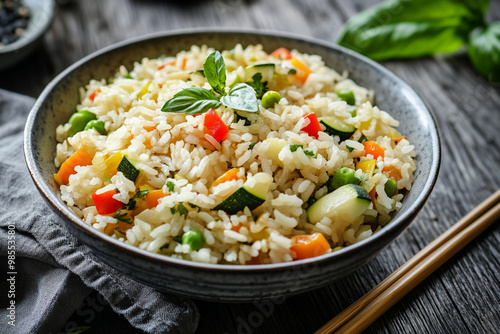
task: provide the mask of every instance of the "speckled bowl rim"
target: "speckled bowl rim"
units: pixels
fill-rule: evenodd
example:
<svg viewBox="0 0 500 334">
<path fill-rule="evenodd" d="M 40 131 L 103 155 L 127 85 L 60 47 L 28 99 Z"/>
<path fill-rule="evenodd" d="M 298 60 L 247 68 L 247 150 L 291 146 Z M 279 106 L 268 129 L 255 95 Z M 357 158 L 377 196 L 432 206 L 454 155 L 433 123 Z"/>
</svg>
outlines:
<svg viewBox="0 0 500 334">
<path fill-rule="evenodd" d="M 37 0 L 42 5 L 38 6 L 48 12 L 40 14 L 36 13 L 33 13 L 33 9 L 29 2 L 25 0 L 23 3 L 32 12 L 28 26 L 24 34 L 17 40 L 13 43 L 3 46 L 0 50 L 0 55 L 4 55 L 11 53 L 14 55 L 23 48 L 39 39 L 48 29 L 52 22 L 55 15 L 55 9 L 56 7 L 55 0 Z M 34 23 L 33 19 L 43 19 Z"/>
<path fill-rule="evenodd" d="M 351 253 L 355 254 L 359 249 L 378 243 L 380 239 L 395 233 L 399 234 L 400 225 L 405 224 L 405 230 L 425 203 L 431 192 L 436 182 L 441 160 L 440 140 L 435 120 L 430 110 L 422 99 L 407 83 L 383 66 L 355 52 L 336 45 L 302 35 L 273 31 L 252 29 L 210 28 L 197 28 L 195 29 L 186 29 L 155 33 L 134 38 L 106 47 L 91 54 L 76 62 L 61 73 L 48 84 L 35 103 L 27 119 L 24 136 L 24 151 L 28 170 L 40 192 L 53 207 L 78 227 L 103 242 L 108 243 L 126 252 L 168 265 L 214 272 L 225 272 L 229 271 L 234 273 L 280 271 L 311 264 L 318 264 L 324 262 L 330 262 L 347 254 Z M 178 259 L 146 251 L 134 246 L 126 244 L 110 237 L 88 225 L 75 214 L 52 190 L 36 166 L 31 143 L 32 137 L 31 130 L 34 124 L 37 110 L 41 107 L 42 102 L 56 85 L 65 77 L 85 62 L 119 48 L 142 41 L 146 39 L 177 36 L 181 39 L 183 35 L 202 34 L 216 34 L 252 34 L 270 37 L 279 37 L 314 44 L 339 51 L 361 62 L 367 63 L 385 75 L 391 77 L 401 87 L 412 94 L 412 101 L 420 103 L 423 110 L 420 111 L 426 116 L 431 132 L 430 141 L 433 147 L 432 156 L 432 163 L 429 167 L 429 176 L 416 200 L 407 208 L 405 213 L 397 217 L 372 236 L 355 244 L 332 253 L 327 254 L 313 258 L 290 262 L 258 265 L 210 264 Z"/>
</svg>

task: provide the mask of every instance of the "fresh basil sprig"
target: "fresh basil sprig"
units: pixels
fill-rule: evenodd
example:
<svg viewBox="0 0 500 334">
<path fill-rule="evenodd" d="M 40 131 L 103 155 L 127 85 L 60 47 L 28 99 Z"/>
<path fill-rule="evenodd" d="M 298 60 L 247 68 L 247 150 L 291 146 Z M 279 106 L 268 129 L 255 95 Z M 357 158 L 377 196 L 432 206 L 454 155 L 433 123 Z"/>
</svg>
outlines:
<svg viewBox="0 0 500 334">
<path fill-rule="evenodd" d="M 180 91 L 164 104 L 161 110 L 165 112 L 183 113 L 192 115 L 207 112 L 210 108 L 214 109 L 218 107 L 222 104 L 233 109 L 251 112 L 258 112 L 258 105 L 256 95 L 256 91 L 251 86 L 242 83 L 238 84 L 230 89 L 228 96 L 225 91 L 226 69 L 223 58 L 219 51 L 215 51 L 208 56 L 203 66 L 203 71 L 206 78 L 212 89 L 212 90 L 197 87 L 187 88 Z"/>
<path fill-rule="evenodd" d="M 489 79 L 496 82 L 500 82 L 500 22 L 496 22 L 485 28 L 480 28 L 472 34 L 469 43 L 468 50 L 469 58 L 478 71 L 484 76 Z"/>
<path fill-rule="evenodd" d="M 258 112 L 258 107 L 255 89 L 244 83 L 240 83 L 232 87 L 227 96 L 222 96 L 221 101 L 225 106 L 238 110 L 252 112 Z"/>
<path fill-rule="evenodd" d="M 174 97 L 166 102 L 162 108 L 162 111 L 178 113 L 195 114 L 206 112 L 211 108 L 218 108 L 221 104 L 218 96 L 208 89 L 194 87 L 181 90 L 181 91 L 174 95 Z"/>
<path fill-rule="evenodd" d="M 473 63 L 480 73 L 486 76 L 495 76 L 500 65 L 500 53 L 498 45 L 500 40 L 497 28 L 486 28 L 485 15 L 489 5 L 489 0 L 387 0 L 358 14 L 348 20 L 341 31 L 337 40 L 338 44 L 354 50 L 376 60 L 383 60 L 395 58 L 412 58 L 438 54 L 455 52 L 469 42 L 469 55 Z M 470 33 L 480 26 L 484 29 L 476 35 Z"/>
<path fill-rule="evenodd" d="M 221 95 L 225 95 L 226 69 L 223 57 L 217 50 L 208 56 L 203 66 L 204 73 L 207 80 L 210 85 L 215 92 Z"/>
</svg>

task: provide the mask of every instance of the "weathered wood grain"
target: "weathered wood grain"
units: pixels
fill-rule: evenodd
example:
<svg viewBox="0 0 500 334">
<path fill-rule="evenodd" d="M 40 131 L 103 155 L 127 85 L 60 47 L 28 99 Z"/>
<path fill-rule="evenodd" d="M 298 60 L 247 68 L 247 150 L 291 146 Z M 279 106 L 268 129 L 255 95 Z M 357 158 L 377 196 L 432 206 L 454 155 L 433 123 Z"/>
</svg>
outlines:
<svg viewBox="0 0 500 334">
<path fill-rule="evenodd" d="M 199 302 L 201 315 L 199 333 L 311 333 L 381 281 L 500 186 L 500 85 L 491 83 L 477 74 L 469 63 L 464 51 L 452 55 L 401 61 L 387 61 L 384 65 L 408 82 L 422 97 L 434 113 L 442 141 L 442 165 L 438 182 L 424 209 L 406 232 L 372 261 L 358 271 L 327 287 L 298 296 L 288 298 L 282 303 L 241 304 L 235 305 Z M 35 54 L 14 68 L 0 73 L 0 88 L 36 96 L 55 75 L 77 60 L 94 51 L 125 39 L 164 30 L 198 27 L 236 27 L 284 31 L 318 38 L 333 43 L 342 24 L 350 17 L 379 1 L 315 0 L 242 0 L 182 1 L 138 0 L 108 1 L 73 1 L 59 9 L 51 30 L 45 37 L 43 45 Z M 495 333 L 500 332 L 500 229 L 497 224 L 489 229 L 403 299 L 368 329 L 368 333 Z M 127 332 L 134 332 L 121 317 L 115 316 L 109 309 L 94 320 L 90 333 L 114 332 L 118 327 Z M 487 19 L 491 21 L 500 20 L 500 1 L 493 1 Z"/>
</svg>

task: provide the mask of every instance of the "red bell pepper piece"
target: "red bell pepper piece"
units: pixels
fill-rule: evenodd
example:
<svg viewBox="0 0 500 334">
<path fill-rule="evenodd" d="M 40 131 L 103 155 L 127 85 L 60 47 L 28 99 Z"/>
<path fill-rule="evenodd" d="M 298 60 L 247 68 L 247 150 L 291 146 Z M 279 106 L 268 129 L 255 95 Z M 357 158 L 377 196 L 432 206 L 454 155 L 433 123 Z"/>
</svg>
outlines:
<svg viewBox="0 0 500 334">
<path fill-rule="evenodd" d="M 115 190 L 110 190 L 103 193 L 98 194 L 96 193 L 92 194 L 92 198 L 99 214 L 102 215 L 110 214 L 114 213 L 125 206 L 124 203 L 113 198 L 113 195 L 119 193 Z"/>
<path fill-rule="evenodd" d="M 209 110 L 205 115 L 204 124 L 206 133 L 210 134 L 217 142 L 221 142 L 226 136 L 229 131 L 228 127 L 213 109 L 209 109 Z"/>
<path fill-rule="evenodd" d="M 289 50 L 285 48 L 282 47 L 277 49 L 270 54 L 271 56 L 287 60 L 292 58 L 292 56 Z"/>
<path fill-rule="evenodd" d="M 301 129 L 301 130 L 307 133 L 311 136 L 317 139 L 318 139 L 318 132 L 322 130 L 317 118 L 316 114 L 313 112 L 309 113 L 302 117 L 309 119 L 310 123 Z"/>
</svg>

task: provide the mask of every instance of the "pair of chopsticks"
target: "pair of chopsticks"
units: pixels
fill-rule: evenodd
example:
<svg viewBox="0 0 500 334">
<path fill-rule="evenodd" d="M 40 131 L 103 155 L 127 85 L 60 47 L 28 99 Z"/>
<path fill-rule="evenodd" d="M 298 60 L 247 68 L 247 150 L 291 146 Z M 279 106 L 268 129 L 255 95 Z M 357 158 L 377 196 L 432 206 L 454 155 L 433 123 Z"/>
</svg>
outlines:
<svg viewBox="0 0 500 334">
<path fill-rule="evenodd" d="M 319 329 L 315 334 L 338 333 L 360 333 L 368 327 L 385 312 L 427 277 L 475 238 L 496 221 L 500 216 L 500 190 L 498 190 L 427 246 L 365 295 Z"/>
</svg>

